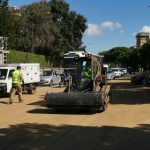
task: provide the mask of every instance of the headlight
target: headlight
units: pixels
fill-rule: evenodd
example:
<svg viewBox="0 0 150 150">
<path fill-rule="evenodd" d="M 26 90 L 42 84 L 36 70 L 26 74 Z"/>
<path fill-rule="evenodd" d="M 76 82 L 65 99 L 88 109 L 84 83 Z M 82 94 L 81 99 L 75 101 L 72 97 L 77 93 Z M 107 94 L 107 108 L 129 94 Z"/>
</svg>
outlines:
<svg viewBox="0 0 150 150">
<path fill-rule="evenodd" d="M 48 82 L 50 81 L 50 79 L 46 79 L 43 81 Z"/>
</svg>

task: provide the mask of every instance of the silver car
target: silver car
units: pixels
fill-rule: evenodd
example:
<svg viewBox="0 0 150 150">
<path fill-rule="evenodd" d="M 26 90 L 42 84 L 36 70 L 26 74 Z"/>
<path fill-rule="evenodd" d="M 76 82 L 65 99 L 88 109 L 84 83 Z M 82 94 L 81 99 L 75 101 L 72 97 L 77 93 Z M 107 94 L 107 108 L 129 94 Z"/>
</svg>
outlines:
<svg viewBox="0 0 150 150">
<path fill-rule="evenodd" d="M 115 73 L 115 77 L 119 77 L 124 76 L 124 74 L 121 70 L 120 68 L 111 68 L 111 70 Z"/>
<path fill-rule="evenodd" d="M 55 71 L 50 70 L 47 70 L 43 71 L 43 72 L 40 77 L 40 85 L 46 85 L 51 86 L 55 84 L 59 84 L 61 76 L 60 78 L 60 74 L 59 74 Z"/>
<path fill-rule="evenodd" d="M 109 70 L 107 73 L 107 80 L 110 80 L 115 79 L 116 75 L 115 74 L 112 70 Z"/>
</svg>

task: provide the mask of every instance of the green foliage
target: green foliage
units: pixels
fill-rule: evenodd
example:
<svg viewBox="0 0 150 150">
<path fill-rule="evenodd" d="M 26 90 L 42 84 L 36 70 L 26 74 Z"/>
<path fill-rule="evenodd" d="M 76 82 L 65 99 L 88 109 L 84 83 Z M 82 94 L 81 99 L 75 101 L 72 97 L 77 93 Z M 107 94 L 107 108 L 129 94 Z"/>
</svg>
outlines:
<svg viewBox="0 0 150 150">
<path fill-rule="evenodd" d="M 60 63 L 64 53 L 70 51 L 76 51 L 86 49 L 82 45 L 82 38 L 83 34 L 87 27 L 86 24 L 86 19 L 81 15 L 75 12 L 70 10 L 69 6 L 64 0 L 60 0 L 42 1 L 28 5 L 22 7 L 18 9 L 9 8 L 8 4 L 8 0 L 0 0 L 0 20 L 4 20 L 0 22 L 0 36 L 8 37 L 8 49 L 19 50 L 25 52 L 30 52 L 41 55 L 45 55 L 48 63 L 52 66 L 58 66 Z"/>
<path fill-rule="evenodd" d="M 52 46 L 50 56 L 51 60 L 53 60 L 53 61 L 59 57 L 60 58 L 61 58 L 64 52 L 81 50 L 80 49 L 82 44 L 81 40 L 84 32 L 87 27 L 86 24 L 86 19 L 82 16 L 73 11 L 70 11 L 69 9 L 69 5 L 65 2 L 62 0 L 51 0 L 50 5 L 51 7 L 52 19 L 55 26 L 55 29 L 53 33 L 54 33 L 55 39 Z M 57 54 L 57 55 L 54 54 L 58 53 Z"/>
<path fill-rule="evenodd" d="M 104 58 L 105 62 L 110 64 L 114 66 L 120 65 L 124 67 L 131 67 L 135 70 L 139 68 L 149 69 L 150 67 L 150 41 L 149 41 L 143 45 L 139 50 L 139 48 L 129 47 L 131 48 L 121 47 L 115 47 L 113 48 L 108 51 L 99 52 L 99 55 L 104 55 Z"/>
<path fill-rule="evenodd" d="M 1 19 L 0 24 L 0 36 L 4 36 L 8 35 L 9 32 L 10 34 L 11 30 L 10 32 L 7 30 L 10 29 L 11 25 L 11 16 L 10 12 L 8 8 L 8 1 L 6 0 L 2 0 L 4 1 L 0 1 L 0 21 Z"/>
<path fill-rule="evenodd" d="M 40 66 L 43 67 L 49 67 L 49 65 L 46 61 L 46 60 L 45 56 L 41 55 L 39 55 L 27 52 L 22 52 L 18 51 L 10 50 L 10 53 L 8 53 L 8 63 L 40 63 Z"/>
<path fill-rule="evenodd" d="M 124 47 L 115 47 L 113 48 L 108 51 L 102 52 L 98 54 L 104 55 L 104 58 L 105 62 L 110 64 L 115 65 L 115 64 L 118 65 L 126 66 L 127 56 L 127 54 L 128 48 Z"/>
<path fill-rule="evenodd" d="M 46 2 L 42 2 L 42 1 L 38 3 L 34 3 L 31 5 L 25 6 L 21 8 L 22 14 L 24 17 L 25 21 L 25 25 L 24 32 L 25 34 L 31 42 L 31 44 L 30 51 L 40 54 L 44 54 L 43 49 L 51 47 L 52 41 L 53 43 L 54 37 L 52 31 L 53 26 L 51 18 L 50 7 L 50 5 Z"/>
<path fill-rule="evenodd" d="M 150 41 L 148 41 L 148 42 L 144 44 L 141 48 L 140 50 L 139 48 L 139 54 L 141 66 L 142 67 L 146 69 L 150 69 Z"/>
</svg>

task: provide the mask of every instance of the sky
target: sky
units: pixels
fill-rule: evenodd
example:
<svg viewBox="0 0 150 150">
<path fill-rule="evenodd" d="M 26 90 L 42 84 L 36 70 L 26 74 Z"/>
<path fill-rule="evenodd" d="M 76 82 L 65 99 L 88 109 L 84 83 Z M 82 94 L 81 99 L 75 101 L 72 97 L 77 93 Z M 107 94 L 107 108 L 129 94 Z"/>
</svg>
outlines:
<svg viewBox="0 0 150 150">
<path fill-rule="evenodd" d="M 70 6 L 70 10 L 72 10 L 79 14 L 83 15 L 87 20 L 87 25 L 88 27 L 84 34 L 83 39 L 82 38 L 83 43 L 86 47 L 88 52 L 94 54 L 98 54 L 99 52 L 109 50 L 114 47 L 128 47 L 135 46 L 136 42 L 136 34 L 140 32 L 150 32 L 150 0 L 65 0 L 69 5 Z M 40 1 L 38 0 L 9 0 L 9 6 L 15 6 L 19 7 L 25 5 L 31 4 L 32 3 Z"/>
</svg>

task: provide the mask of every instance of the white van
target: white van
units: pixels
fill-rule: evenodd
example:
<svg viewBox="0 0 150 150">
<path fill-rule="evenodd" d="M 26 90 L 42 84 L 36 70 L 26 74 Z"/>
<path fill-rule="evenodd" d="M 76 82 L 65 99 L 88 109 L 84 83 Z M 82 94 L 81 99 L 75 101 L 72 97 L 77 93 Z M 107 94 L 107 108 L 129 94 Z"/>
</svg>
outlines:
<svg viewBox="0 0 150 150">
<path fill-rule="evenodd" d="M 23 76 L 24 82 L 22 86 L 23 86 L 23 90 L 25 90 L 29 93 L 31 94 L 36 92 L 36 87 L 38 84 L 40 80 L 40 67 L 38 63 L 21 63 L 19 64 L 8 64 L 0 65 L 0 95 L 2 95 L 9 94 L 12 86 L 12 80 L 11 76 L 13 71 L 15 70 L 17 66 L 19 66 L 21 67 L 21 71 Z"/>
</svg>

